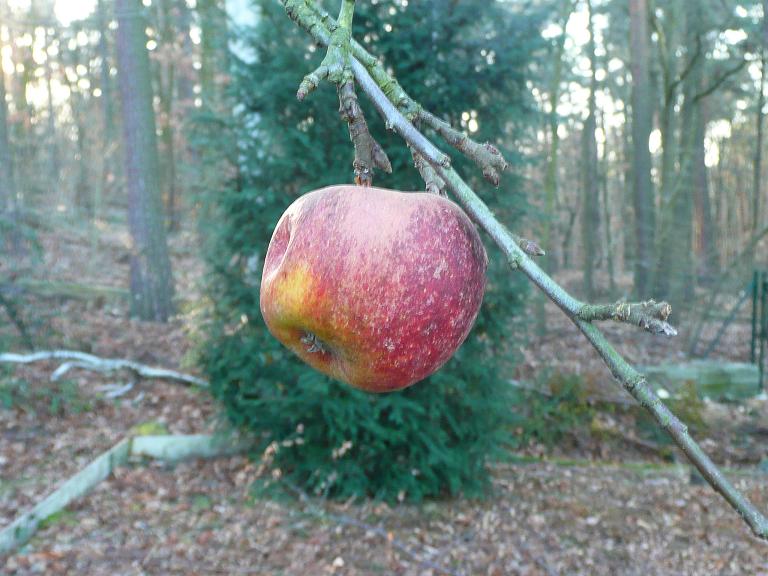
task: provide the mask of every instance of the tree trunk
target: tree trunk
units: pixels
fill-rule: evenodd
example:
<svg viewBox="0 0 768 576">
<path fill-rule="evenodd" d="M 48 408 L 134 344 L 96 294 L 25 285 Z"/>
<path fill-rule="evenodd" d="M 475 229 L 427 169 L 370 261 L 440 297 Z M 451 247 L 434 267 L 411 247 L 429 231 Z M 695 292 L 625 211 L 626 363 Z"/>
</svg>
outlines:
<svg viewBox="0 0 768 576">
<path fill-rule="evenodd" d="M 176 71 L 173 56 L 175 36 L 171 18 L 172 12 L 171 0 L 160 0 L 156 5 L 157 9 L 159 36 L 162 48 L 167 52 L 158 63 L 158 87 L 160 99 L 161 120 L 160 125 L 160 139 L 162 144 L 163 160 L 163 169 L 161 174 L 162 188 L 165 192 L 168 230 L 175 231 L 179 226 L 179 219 L 177 205 L 176 158 L 174 142 L 173 117 L 174 109 L 174 94 Z"/>
<path fill-rule="evenodd" d="M 699 113 L 700 101 L 696 95 L 701 80 L 702 68 L 701 63 L 696 63 L 685 79 L 683 90 L 684 98 L 681 115 L 680 124 L 684 129 L 680 132 L 679 167 L 678 182 L 672 195 L 668 209 L 671 215 L 671 224 L 667 240 L 661 248 L 661 257 L 658 275 L 668 278 L 668 293 L 657 294 L 661 298 L 668 298 L 680 310 L 685 310 L 691 303 L 694 294 L 695 278 L 693 259 L 693 202 L 696 182 L 695 171 L 696 167 L 697 135 L 696 124 Z"/>
<path fill-rule="evenodd" d="M 599 209 L 599 194 L 597 146 L 596 137 L 596 115 L 595 94 L 597 86 L 596 75 L 596 64 L 594 31 L 592 19 L 592 5 L 591 0 L 587 0 L 589 41 L 587 47 L 591 70 L 590 90 L 588 100 L 588 115 L 584 125 L 582 153 L 583 157 L 582 169 L 583 173 L 582 192 L 583 196 L 581 225 L 584 289 L 586 300 L 593 300 L 595 295 L 594 272 L 598 247 L 598 231 L 600 218 Z"/>
<path fill-rule="evenodd" d="M 51 55 L 49 51 L 46 51 L 44 69 L 47 92 L 47 113 L 48 111 L 47 126 L 50 150 L 50 158 L 51 186 L 57 187 L 60 177 L 61 166 L 56 135 L 56 126 L 55 111 L 53 102 L 52 85 L 52 76 Z M 46 34 L 47 48 L 56 36 Z"/>
<path fill-rule="evenodd" d="M 110 195 L 112 187 L 119 177 L 120 168 L 118 159 L 119 140 L 116 127 L 116 111 L 113 81 L 110 72 L 110 66 L 111 58 L 108 41 L 108 26 L 109 16 L 105 0 L 98 0 L 97 7 L 95 14 L 99 37 L 97 48 L 100 60 L 99 78 L 101 93 L 101 106 L 103 118 L 103 132 L 102 136 L 103 148 L 103 154 L 101 158 L 100 179 L 96 194 L 94 214 L 98 217 L 102 204 Z"/>
<path fill-rule="evenodd" d="M 102 110 L 104 121 L 104 142 L 110 149 L 116 138 L 115 129 L 115 112 L 113 91 L 110 73 L 110 56 L 107 38 L 107 27 L 106 22 L 108 21 L 107 10 L 105 4 L 105 0 L 98 0 L 96 14 L 96 18 L 99 35 L 98 47 L 98 51 L 100 59 L 100 83 Z"/>
<path fill-rule="evenodd" d="M 717 232 L 710 199 L 709 172 L 705 162 L 705 144 L 707 117 L 705 101 L 700 101 L 697 109 L 695 129 L 695 155 L 693 168 L 695 192 L 695 203 L 698 226 L 697 246 L 699 259 L 699 274 L 707 281 L 718 272 L 719 262 L 717 251 Z"/>
<path fill-rule="evenodd" d="M 0 218 L 6 218 L 12 206 L 13 200 L 15 196 L 15 179 L 13 163 L 13 156 L 9 137 L 8 122 L 8 111 L 6 99 L 6 93 L 5 76 L 0 65 Z"/>
<path fill-rule="evenodd" d="M 566 26 L 572 12 L 573 6 L 571 0 L 563 0 L 561 7 L 562 16 L 560 22 L 562 29 L 562 33 L 557 41 L 554 58 L 554 69 L 549 89 L 549 98 L 550 110 L 548 116 L 549 146 L 544 183 L 544 220 L 541 241 L 546 250 L 550 251 L 551 255 L 543 265 L 546 271 L 551 274 L 557 269 L 557 260 L 554 233 L 556 229 L 555 222 L 558 190 L 557 186 L 559 145 L 560 141 L 558 131 L 559 124 L 557 110 L 560 94 L 560 85 L 562 78 L 563 58 L 566 36 Z M 543 337 L 546 332 L 546 315 L 545 304 L 547 299 L 543 296 L 537 295 L 535 302 L 538 334 Z"/>
<path fill-rule="evenodd" d="M 609 160 L 604 152 L 601 164 L 600 180 L 603 212 L 602 210 L 605 241 L 605 252 L 609 281 L 609 290 L 611 295 L 614 295 L 616 291 L 615 272 L 615 259 L 613 235 L 611 223 L 612 218 L 609 183 Z M 606 140 L 605 147 L 609 146 L 608 135 L 608 129 L 605 122 L 604 110 L 601 114 L 601 127 Z"/>
<path fill-rule="evenodd" d="M 129 223 L 133 243 L 131 253 L 131 291 L 132 313 L 144 320 L 166 321 L 173 312 L 173 283 L 164 224 L 160 190 L 156 130 L 152 96 L 149 60 L 146 48 L 145 21 L 141 14 L 142 6 L 140 0 L 117 0 L 115 6 L 118 20 L 117 43 L 118 82 L 122 106 L 123 141 L 126 177 L 129 199 Z"/>
<path fill-rule="evenodd" d="M 200 16 L 201 36 L 201 63 L 200 78 L 202 105 L 220 113 L 223 102 L 223 87 L 219 77 L 222 71 L 226 72 L 228 68 L 228 51 L 227 47 L 228 35 L 226 13 L 223 0 L 198 0 L 198 11 Z"/>
<path fill-rule="evenodd" d="M 632 58 L 632 131 L 633 153 L 633 191 L 634 197 L 636 241 L 634 275 L 634 288 L 636 293 L 647 296 L 651 286 L 653 265 L 655 260 L 654 248 L 655 234 L 654 192 L 651 177 L 651 158 L 648 146 L 652 123 L 652 97 L 650 84 L 649 55 L 648 7 L 646 0 L 630 0 L 630 35 Z"/>
<path fill-rule="evenodd" d="M 768 42 L 768 0 L 763 0 L 763 12 L 761 52 L 761 73 L 756 114 L 756 138 L 753 170 L 752 203 L 752 232 L 757 231 L 760 225 L 760 203 L 762 168 L 762 158 L 764 134 L 764 116 L 763 109 L 765 105 L 765 88 Z"/>
</svg>

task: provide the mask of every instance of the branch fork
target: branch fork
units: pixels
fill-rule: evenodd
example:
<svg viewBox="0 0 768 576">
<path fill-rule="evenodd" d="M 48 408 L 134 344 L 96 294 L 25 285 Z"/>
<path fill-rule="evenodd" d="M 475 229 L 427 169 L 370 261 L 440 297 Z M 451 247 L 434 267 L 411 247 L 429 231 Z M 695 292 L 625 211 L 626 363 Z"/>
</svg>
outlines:
<svg viewBox="0 0 768 576">
<path fill-rule="evenodd" d="M 364 186 L 372 186 L 374 169 L 379 169 L 391 174 L 391 164 L 384 150 L 371 135 L 355 91 L 355 84 L 351 64 L 351 28 L 354 14 L 355 0 L 341 0 L 341 7 L 337 24 L 327 13 L 322 16 L 320 25 L 326 24 L 330 28 L 327 52 L 319 67 L 304 77 L 297 92 L 297 100 L 302 101 L 319 86 L 321 81 L 326 80 L 336 85 L 340 104 L 340 117 L 347 123 L 355 154 L 353 165 L 355 183 Z M 294 1 L 285 3 L 287 12 L 297 14 L 310 8 L 308 4 Z"/>
</svg>

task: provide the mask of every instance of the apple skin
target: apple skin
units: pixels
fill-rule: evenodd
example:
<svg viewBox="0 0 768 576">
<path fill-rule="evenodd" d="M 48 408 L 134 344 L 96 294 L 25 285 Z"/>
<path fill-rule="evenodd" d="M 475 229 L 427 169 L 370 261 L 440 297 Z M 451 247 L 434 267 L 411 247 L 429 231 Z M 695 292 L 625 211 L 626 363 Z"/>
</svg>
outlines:
<svg viewBox="0 0 768 576">
<path fill-rule="evenodd" d="M 453 355 L 470 331 L 480 307 L 486 283 L 487 256 L 475 226 L 457 204 L 435 194 L 397 191 L 348 185 L 329 187 L 304 194 L 287 209 L 276 226 L 266 255 L 260 292 L 260 308 L 269 331 L 313 368 L 353 386 L 373 393 L 403 389 L 435 372 Z"/>
</svg>

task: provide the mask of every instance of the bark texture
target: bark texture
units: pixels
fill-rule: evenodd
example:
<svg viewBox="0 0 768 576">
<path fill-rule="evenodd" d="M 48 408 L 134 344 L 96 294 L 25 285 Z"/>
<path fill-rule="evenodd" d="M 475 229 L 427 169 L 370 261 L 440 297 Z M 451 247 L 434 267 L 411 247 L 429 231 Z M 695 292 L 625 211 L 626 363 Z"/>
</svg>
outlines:
<svg viewBox="0 0 768 576">
<path fill-rule="evenodd" d="M 124 161 L 129 201 L 129 222 L 132 239 L 130 260 L 131 276 L 130 282 L 132 314 L 144 320 L 166 321 L 173 312 L 173 281 L 165 231 L 160 189 L 156 131 L 148 54 L 146 48 L 145 22 L 141 12 L 142 6 L 139 0 L 116 0 L 116 11 L 118 18 L 117 43 L 118 79 L 122 108 Z"/>
</svg>

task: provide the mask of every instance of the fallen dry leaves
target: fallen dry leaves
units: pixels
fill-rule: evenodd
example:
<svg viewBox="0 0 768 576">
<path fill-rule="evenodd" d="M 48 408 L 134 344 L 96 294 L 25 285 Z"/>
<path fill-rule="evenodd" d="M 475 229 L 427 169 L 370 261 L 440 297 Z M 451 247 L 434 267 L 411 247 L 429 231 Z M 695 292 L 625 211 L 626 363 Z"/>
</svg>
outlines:
<svg viewBox="0 0 768 576">
<path fill-rule="evenodd" d="M 165 575 L 241 574 L 288 575 L 428 575 L 675 574 L 768 575 L 768 546 L 752 538 L 734 512 L 707 486 L 692 482 L 687 466 L 657 468 L 645 463 L 659 459 L 633 447 L 597 452 L 596 445 L 554 451 L 563 456 L 640 459 L 638 467 L 585 461 L 582 466 L 549 461 L 493 467 L 493 493 L 484 501 L 456 500 L 393 507 L 374 502 L 336 502 L 254 499 L 249 489 L 257 468 L 243 457 L 187 462 L 172 466 L 154 462 L 120 469 L 93 492 L 43 527 L 25 548 L 0 561 L 2 574 Z M 211 432 L 219 413 L 208 395 L 165 382 L 138 381 L 126 395 L 112 401 L 99 392 L 105 384 L 126 383 L 130 376 L 72 372 L 79 394 L 92 404 L 79 414 L 68 411 L 49 417 L 41 410 L 0 410 L 0 527 L 139 424 L 156 421 L 173 433 Z M 184 317 L 166 325 L 140 324 L 128 319 L 123 308 L 113 304 L 101 307 L 72 301 L 62 303 L 54 325 L 59 342 L 86 344 L 90 352 L 174 368 L 182 366 L 189 347 Z M 543 366 L 587 375 L 600 394 L 622 396 L 595 355 L 557 310 L 550 310 L 550 336 L 526 347 L 517 378 L 532 378 Z M 607 332 L 629 358 L 642 364 L 680 355 L 686 327 L 676 341 L 658 339 L 625 326 L 607 326 Z M 704 442 L 727 463 L 739 460 L 738 428 L 750 412 L 766 415 L 764 403 L 746 407 L 713 407 L 718 432 Z M 73 279 L 72 262 L 90 249 L 89 244 L 45 239 L 46 253 L 58 278 Z M 112 267 L 119 272 L 93 281 L 120 287 L 125 279 L 119 230 L 101 242 L 113 242 L 98 249 L 99 271 Z M 768 476 L 742 472 L 734 480 L 764 510 L 768 510 Z M 33 386 L 45 387 L 55 363 L 19 367 L 15 374 Z M 723 348 L 734 358 L 745 329 L 736 325 Z M 750 460 L 767 450 L 756 440 L 749 449 Z M 199 275 L 198 261 L 183 269 Z"/>
</svg>

